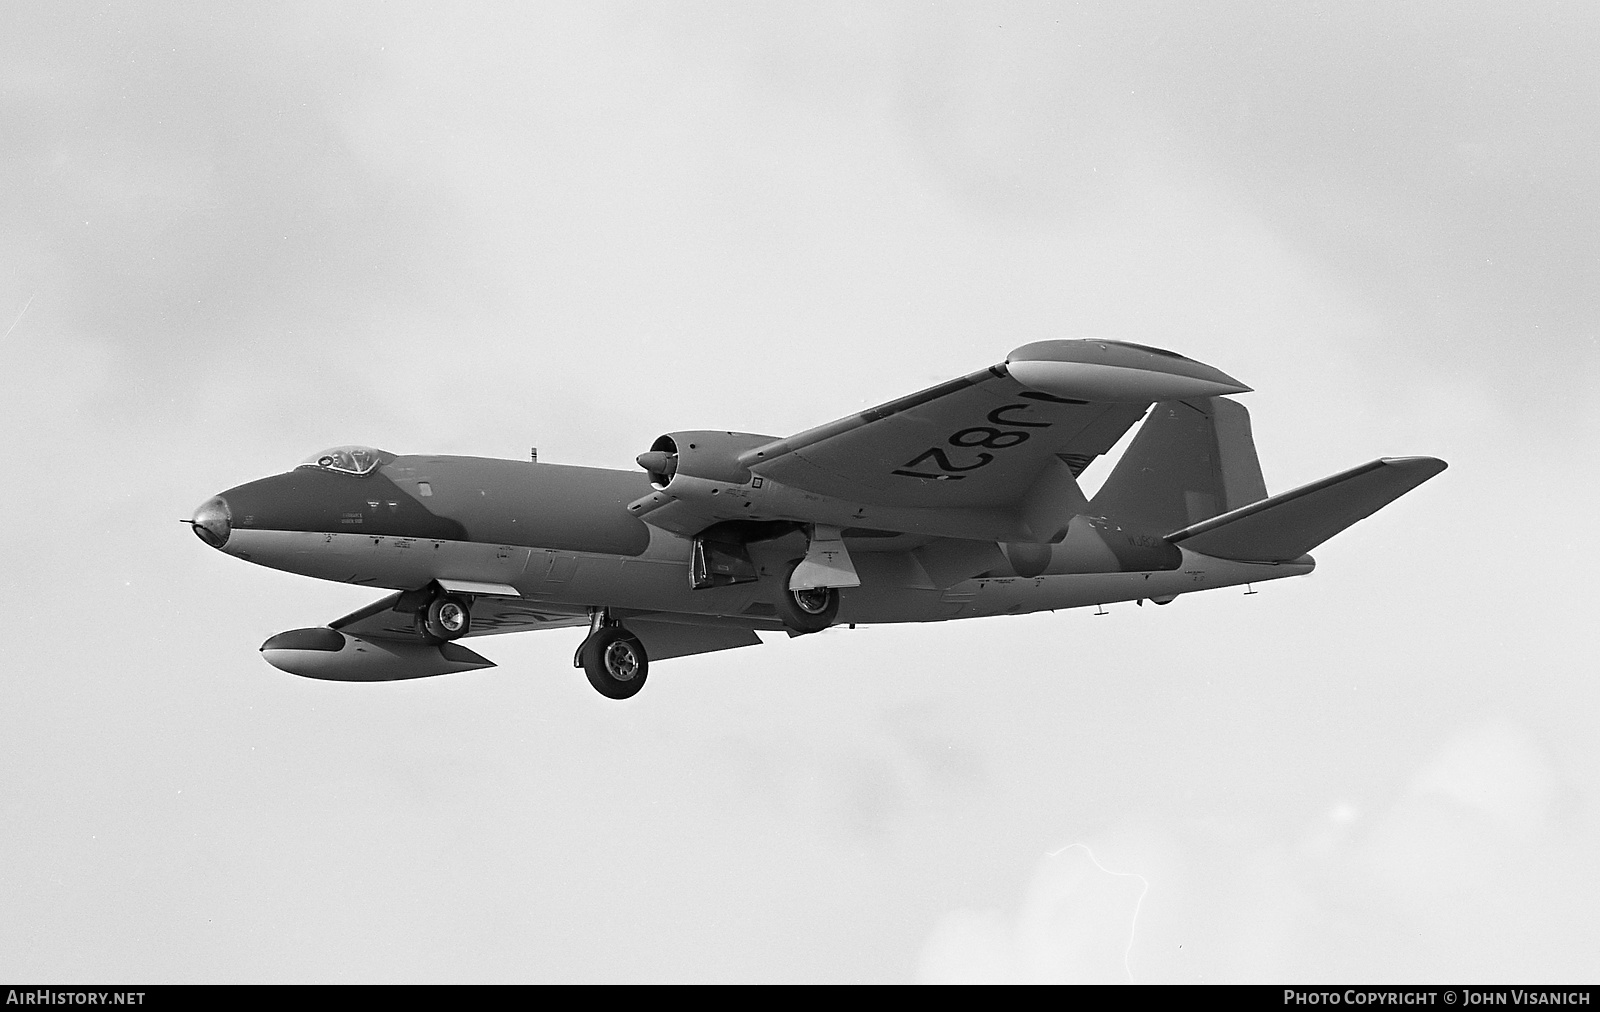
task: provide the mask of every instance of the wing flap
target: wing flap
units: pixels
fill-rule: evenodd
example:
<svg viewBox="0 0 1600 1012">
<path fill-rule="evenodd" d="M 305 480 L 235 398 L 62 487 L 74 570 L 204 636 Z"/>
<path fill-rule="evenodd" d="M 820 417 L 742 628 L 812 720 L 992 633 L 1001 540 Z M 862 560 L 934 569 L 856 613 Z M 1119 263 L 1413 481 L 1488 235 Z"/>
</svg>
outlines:
<svg viewBox="0 0 1600 1012">
<path fill-rule="evenodd" d="M 1278 562 L 1293 560 L 1438 474 L 1448 467 L 1444 461 L 1428 457 L 1383 458 L 1184 528 L 1168 536 L 1169 541 L 1204 555 L 1239 561 Z"/>
<path fill-rule="evenodd" d="M 696 624 L 628 618 L 622 621 L 623 626 L 638 636 L 652 662 L 673 658 L 761 644 L 761 640 L 751 628 L 725 624 Z"/>
</svg>

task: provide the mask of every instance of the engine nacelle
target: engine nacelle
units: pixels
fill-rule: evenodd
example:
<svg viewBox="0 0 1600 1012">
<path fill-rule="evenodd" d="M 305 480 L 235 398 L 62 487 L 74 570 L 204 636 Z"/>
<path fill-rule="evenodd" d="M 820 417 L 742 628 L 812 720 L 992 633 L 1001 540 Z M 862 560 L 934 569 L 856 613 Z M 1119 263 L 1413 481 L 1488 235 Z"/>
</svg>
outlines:
<svg viewBox="0 0 1600 1012">
<path fill-rule="evenodd" d="M 656 439 L 649 452 L 640 455 L 636 460 L 648 473 L 653 486 L 659 490 L 677 491 L 671 487 L 682 477 L 742 486 L 750 480 L 749 470 L 740 464 L 738 458 L 743 452 L 774 442 L 776 437 L 755 434 L 710 430 L 694 430 L 665 434 Z"/>
<path fill-rule="evenodd" d="M 775 442 L 774 436 L 711 430 L 672 432 L 657 438 L 649 452 L 639 455 L 637 462 L 647 471 L 654 492 L 628 505 L 629 513 L 642 518 L 649 513 L 651 523 L 689 537 L 720 521 L 751 518 L 751 487 L 762 485 L 738 459 L 742 453 Z"/>
<path fill-rule="evenodd" d="M 281 670 L 300 676 L 325 680 L 370 682 L 421 678 L 496 666 L 491 661 L 456 643 L 431 644 L 420 641 L 362 638 L 327 627 L 289 630 L 269 638 L 260 649 L 265 660 Z"/>
</svg>

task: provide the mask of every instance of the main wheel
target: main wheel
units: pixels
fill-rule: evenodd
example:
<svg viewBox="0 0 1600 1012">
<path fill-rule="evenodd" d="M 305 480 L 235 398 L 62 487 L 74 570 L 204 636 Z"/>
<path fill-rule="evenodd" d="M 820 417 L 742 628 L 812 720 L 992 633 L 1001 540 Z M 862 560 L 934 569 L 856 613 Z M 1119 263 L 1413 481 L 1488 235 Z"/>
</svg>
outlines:
<svg viewBox="0 0 1600 1012">
<path fill-rule="evenodd" d="M 423 627 L 428 636 L 440 641 L 454 640 L 467 634 L 470 629 L 470 607 L 463 598 L 453 595 L 441 595 L 432 600 L 423 613 L 422 620 Z"/>
<path fill-rule="evenodd" d="M 636 636 L 619 626 L 606 626 L 592 634 L 582 648 L 583 667 L 590 682 L 597 691 L 610 699 L 626 699 L 639 692 L 645 682 L 648 670 L 648 660 L 644 646 Z"/>
<path fill-rule="evenodd" d="M 785 571 L 775 606 L 779 618 L 785 626 L 797 633 L 812 633 L 826 628 L 833 623 L 839 609 L 839 592 L 833 588 L 823 588 L 795 591 L 789 589 L 790 578 L 800 563 L 796 562 Z"/>
</svg>

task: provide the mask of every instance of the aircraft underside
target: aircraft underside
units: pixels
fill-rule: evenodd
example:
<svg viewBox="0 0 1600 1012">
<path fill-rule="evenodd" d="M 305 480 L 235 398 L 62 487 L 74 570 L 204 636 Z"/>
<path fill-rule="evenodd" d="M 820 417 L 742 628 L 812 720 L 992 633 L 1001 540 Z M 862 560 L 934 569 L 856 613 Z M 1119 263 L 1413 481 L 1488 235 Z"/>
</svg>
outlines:
<svg viewBox="0 0 1600 1012">
<path fill-rule="evenodd" d="M 783 629 L 772 603 L 783 589 L 777 582 L 783 552 L 769 553 L 777 564 L 761 566 L 762 578 L 746 583 L 693 590 L 687 579 L 691 547 L 688 541 L 634 558 L 477 543 L 320 532 L 239 531 L 235 554 L 252 562 L 321 579 L 401 591 L 430 585 L 438 580 L 500 587 L 520 600 L 583 616 L 596 607 L 626 613 L 700 616 L 750 622 L 757 628 Z M 1019 576 L 1005 563 L 1002 545 L 989 544 L 998 567 L 941 587 L 911 557 L 895 553 L 856 553 L 854 563 L 862 585 L 841 592 L 837 623 L 882 624 L 1026 613 L 1145 599 L 1164 603 L 1181 594 L 1309 574 L 1316 564 L 1308 555 L 1289 562 L 1244 562 L 1212 558 L 1183 550 L 1178 567 L 1159 571 L 1097 572 L 1046 571 L 1030 577 Z"/>
</svg>

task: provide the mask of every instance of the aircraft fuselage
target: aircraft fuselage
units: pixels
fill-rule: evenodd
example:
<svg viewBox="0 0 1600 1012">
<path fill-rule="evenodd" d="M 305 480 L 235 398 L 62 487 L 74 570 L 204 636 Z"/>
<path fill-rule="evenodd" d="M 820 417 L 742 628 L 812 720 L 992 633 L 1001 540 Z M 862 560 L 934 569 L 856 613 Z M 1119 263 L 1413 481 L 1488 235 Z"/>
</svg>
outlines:
<svg viewBox="0 0 1600 1012">
<path fill-rule="evenodd" d="M 231 488 L 202 506 L 194 522 L 203 539 L 231 555 L 260 565 L 326 580 L 407 591 L 444 579 L 510 586 L 528 600 L 581 614 L 588 609 L 715 616 L 778 629 L 770 603 L 779 592 L 785 567 L 805 554 L 806 540 L 798 531 L 747 546 L 761 578 L 753 582 L 693 589 L 688 578 L 693 541 L 635 519 L 625 506 L 652 491 L 649 478 L 638 472 L 478 457 L 401 455 L 361 476 L 305 467 Z M 1160 542 L 1151 532 L 1124 531 L 1114 519 L 1080 517 L 1037 575 L 1019 576 L 1003 545 L 845 531 L 862 583 L 841 593 L 838 623 L 915 622 L 1040 611 L 1141 599 L 1165 600 L 1187 592 L 1302 575 L 1315 565 L 1308 556 L 1290 563 L 1247 563 L 1210 558 Z"/>
</svg>

